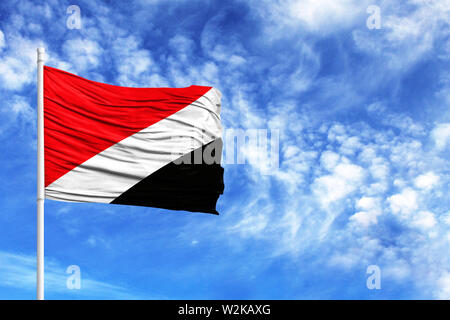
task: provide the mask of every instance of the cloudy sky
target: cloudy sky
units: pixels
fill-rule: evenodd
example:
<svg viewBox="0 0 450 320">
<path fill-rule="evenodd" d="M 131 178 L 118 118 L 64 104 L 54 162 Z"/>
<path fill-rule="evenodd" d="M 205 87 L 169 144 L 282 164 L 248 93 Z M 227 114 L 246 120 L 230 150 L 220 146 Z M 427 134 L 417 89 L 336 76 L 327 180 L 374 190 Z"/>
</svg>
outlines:
<svg viewBox="0 0 450 320">
<path fill-rule="evenodd" d="M 2 199 L 0 205 L 0 298 L 35 298 L 36 177 L 36 47 L 45 46 L 48 55 L 46 64 L 90 79 L 118 85 L 143 87 L 213 85 L 222 92 L 222 120 L 225 128 L 265 129 L 279 132 L 279 168 L 263 175 L 259 163 L 241 165 L 225 164 L 225 192 L 218 202 L 219 216 L 138 207 L 46 201 L 45 231 L 46 295 L 48 299 L 354 299 L 450 299 L 450 211 L 449 207 L 450 87 L 450 0 L 292 0 L 204 1 L 196 0 L 74 1 L 23 1 L 5 0 L 0 2 L 0 171 Z M 81 290 L 68 290 L 66 268 L 76 264 L 81 269 Z M 74 3 L 81 9 L 81 29 L 67 28 L 67 8 Z M 367 289 L 368 266 L 377 265 L 381 272 L 381 289 Z M 372 9 L 380 8 L 381 28 L 370 28 Z M 250 156 L 254 151 L 249 147 L 241 151 Z"/>
</svg>

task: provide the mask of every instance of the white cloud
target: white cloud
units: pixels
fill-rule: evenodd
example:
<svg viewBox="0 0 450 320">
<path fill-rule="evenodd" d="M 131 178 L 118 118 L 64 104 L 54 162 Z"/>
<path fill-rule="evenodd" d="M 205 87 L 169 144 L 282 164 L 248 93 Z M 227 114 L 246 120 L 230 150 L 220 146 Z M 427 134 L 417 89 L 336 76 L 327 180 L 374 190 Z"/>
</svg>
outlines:
<svg viewBox="0 0 450 320">
<path fill-rule="evenodd" d="M 407 216 L 418 208 L 417 199 L 417 193 L 410 188 L 406 188 L 400 193 L 394 195 L 388 198 L 387 200 L 393 213 L 402 215 Z"/>
<path fill-rule="evenodd" d="M 372 162 L 372 158 L 373 160 L 376 156 L 375 146 L 363 146 L 362 150 L 358 157 L 362 162 L 368 163 Z"/>
<path fill-rule="evenodd" d="M 373 224 L 375 224 L 377 223 L 377 219 L 376 215 L 371 212 L 361 211 L 359 212 L 357 212 L 349 218 L 351 220 L 349 221 L 354 221 L 358 223 L 360 225 L 364 227 L 367 227 Z"/>
<path fill-rule="evenodd" d="M 34 131 L 36 124 L 36 114 L 34 109 L 29 104 L 27 99 L 23 96 L 17 95 L 13 95 L 11 98 L 5 99 L 3 104 L 0 108 L 0 133 L 4 132 L 11 128 L 30 129 Z M 26 132 L 28 133 L 28 129 Z"/>
<path fill-rule="evenodd" d="M 383 181 L 388 177 L 390 169 L 389 164 L 386 160 L 381 157 L 377 157 L 377 158 L 372 159 L 372 163 L 370 167 L 370 172 L 372 176 L 375 180 L 383 180 Z"/>
<path fill-rule="evenodd" d="M 283 153 L 284 151 L 284 157 L 287 159 L 299 154 L 302 151 L 296 146 L 290 145 L 285 148 L 284 147 Z"/>
<path fill-rule="evenodd" d="M 401 72 L 405 72 L 426 54 L 433 50 L 435 41 L 446 27 L 449 23 L 448 6 L 448 1 L 409 0 L 401 3 L 393 1 L 384 1 L 380 4 L 381 10 L 382 32 L 374 34 L 373 30 L 356 29 L 353 32 L 353 38 L 357 47 L 367 53 L 381 58 L 384 69 L 393 69 Z"/>
<path fill-rule="evenodd" d="M 450 123 L 444 123 L 436 126 L 433 130 L 431 134 L 432 137 L 434 141 L 436 148 L 441 151 L 445 149 L 447 146 L 450 140 Z"/>
<path fill-rule="evenodd" d="M 36 59 L 36 47 L 45 47 L 41 41 L 35 41 L 19 36 L 12 36 L 9 40 L 8 45 L 1 53 L 0 62 L 0 80 L 3 88 L 11 90 L 20 90 L 25 85 L 35 81 Z"/>
<path fill-rule="evenodd" d="M 331 141 L 337 141 L 341 143 L 347 138 L 346 131 L 344 126 L 340 124 L 335 124 L 329 129 L 328 134 L 328 139 Z"/>
<path fill-rule="evenodd" d="M 159 69 L 154 62 L 149 51 L 140 47 L 140 42 L 133 36 L 127 36 L 129 37 L 119 38 L 115 40 L 113 48 L 116 67 L 119 73 L 118 78 L 120 84 L 130 86 L 150 86 L 146 83 L 137 83 L 153 74 L 157 73 Z"/>
<path fill-rule="evenodd" d="M 378 222 L 376 217 L 381 214 L 380 199 L 372 197 L 362 197 L 357 201 L 356 206 L 355 204 L 356 209 L 362 210 L 362 211 L 357 212 L 349 218 L 349 219 L 364 227 L 367 227 Z"/>
<path fill-rule="evenodd" d="M 353 137 L 349 137 L 342 142 L 340 149 L 340 153 L 343 154 L 348 155 L 346 156 L 354 155 L 356 151 L 362 147 L 362 145 L 360 142 L 358 137 L 352 136 Z"/>
<path fill-rule="evenodd" d="M 331 203 L 341 199 L 357 189 L 362 184 L 364 177 L 364 169 L 361 167 L 354 164 L 346 163 L 341 163 L 334 168 L 332 174 L 316 178 L 312 187 L 316 196 L 322 204 L 322 205 L 326 207 Z"/>
<path fill-rule="evenodd" d="M 25 99 L 24 97 L 18 96 L 14 96 L 12 100 L 13 103 L 11 107 L 12 112 L 17 116 L 19 116 L 23 117 L 25 122 L 32 122 L 35 118 L 35 114 L 34 110 L 28 103 Z"/>
<path fill-rule="evenodd" d="M 297 0 L 295 1 L 288 1 L 288 4 L 285 8 L 293 18 L 298 19 L 311 30 L 320 32 L 329 31 L 351 25 L 357 17 L 361 17 L 365 23 L 365 10 L 367 7 L 367 1 L 345 0 L 337 0 L 333 1 L 321 0 Z"/>
<path fill-rule="evenodd" d="M 337 165 L 340 158 L 339 154 L 336 153 L 332 151 L 326 151 L 324 152 L 323 152 L 320 158 L 321 165 L 326 169 L 329 171 L 332 171 L 336 166 Z"/>
<path fill-rule="evenodd" d="M 0 53 L 1 51 L 5 45 L 5 41 L 4 34 L 1 29 L 0 32 Z"/>
<path fill-rule="evenodd" d="M 84 242 L 88 245 L 92 247 L 102 246 L 106 248 L 110 248 L 110 244 L 108 240 L 100 236 L 92 235 L 88 237 L 88 239 Z"/>
<path fill-rule="evenodd" d="M 55 292 L 69 294 L 82 297 L 110 297 L 116 299 L 138 299 L 139 297 L 126 288 L 96 280 L 92 278 L 81 269 L 81 290 L 71 290 L 67 289 L 66 284 L 68 274 L 66 274 L 66 267 L 62 266 L 59 262 L 50 259 L 46 259 L 45 284 L 47 292 Z M 0 251 L 0 267 L 2 272 L 0 272 L 0 286 L 12 287 L 26 290 L 33 293 L 32 299 L 35 291 L 36 281 L 36 256 Z"/>
<path fill-rule="evenodd" d="M 449 300 L 450 298 L 450 272 L 446 272 L 438 279 L 437 283 L 438 287 L 437 298 L 443 300 Z"/>
<path fill-rule="evenodd" d="M 193 61 L 188 61 L 192 58 L 192 54 L 195 47 L 195 42 L 192 40 L 184 36 L 180 35 L 176 35 L 176 36 L 170 39 L 169 41 L 169 45 L 172 50 L 176 53 L 178 58 L 181 62 L 186 63 L 192 62 Z"/>
<path fill-rule="evenodd" d="M 254 215 L 248 216 L 234 225 L 229 228 L 230 231 L 234 231 L 236 230 L 243 234 L 245 236 L 253 236 L 257 235 L 265 229 L 267 225 L 267 218 L 266 216 L 262 214 L 257 214 L 259 215 Z"/>
<path fill-rule="evenodd" d="M 435 226 L 437 222 L 435 216 L 432 212 L 426 211 L 421 211 L 414 215 L 412 224 L 417 227 L 423 229 L 429 229 Z"/>
<path fill-rule="evenodd" d="M 448 226 L 450 226 L 450 212 L 447 213 L 443 215 L 442 216 L 442 221 Z"/>
<path fill-rule="evenodd" d="M 356 205 L 357 208 L 363 210 L 369 211 L 372 210 L 377 209 L 379 208 L 378 199 L 371 197 L 363 197 L 359 199 Z"/>
<path fill-rule="evenodd" d="M 389 263 L 382 270 L 382 276 L 386 279 L 390 279 L 398 281 L 402 281 L 407 280 L 412 278 L 412 273 L 413 271 L 410 264 L 399 256 L 397 252 L 393 254 L 396 254 L 395 258 L 391 260 L 389 259 Z"/>
<path fill-rule="evenodd" d="M 266 22 L 266 34 L 271 38 L 279 38 L 286 29 L 296 29 L 299 31 L 317 32 L 321 34 L 334 32 L 358 24 L 365 27 L 365 21 L 367 18 L 366 9 L 370 1 L 366 0 L 336 0 L 332 1 L 322 0 L 282 0 L 280 1 L 251 1 L 253 8 Z"/>
<path fill-rule="evenodd" d="M 439 181 L 439 177 L 432 172 L 428 172 L 428 173 L 418 176 L 414 181 L 415 186 L 420 189 L 423 189 L 428 190 L 433 188 Z"/>
<path fill-rule="evenodd" d="M 77 72 L 89 71 L 98 67 L 101 62 L 101 56 L 103 51 L 99 44 L 95 41 L 87 39 L 76 38 L 65 41 L 63 45 L 63 50 L 68 59 L 71 63 Z"/>
<path fill-rule="evenodd" d="M 420 136 L 424 135 L 425 131 L 422 125 L 414 121 L 409 117 L 402 113 L 386 113 L 387 107 L 380 103 L 374 103 L 369 106 L 368 110 L 371 116 L 377 119 L 381 123 L 387 126 L 394 128 L 400 129 L 402 133 L 414 136 Z M 380 118 L 380 113 L 382 115 Z"/>
</svg>

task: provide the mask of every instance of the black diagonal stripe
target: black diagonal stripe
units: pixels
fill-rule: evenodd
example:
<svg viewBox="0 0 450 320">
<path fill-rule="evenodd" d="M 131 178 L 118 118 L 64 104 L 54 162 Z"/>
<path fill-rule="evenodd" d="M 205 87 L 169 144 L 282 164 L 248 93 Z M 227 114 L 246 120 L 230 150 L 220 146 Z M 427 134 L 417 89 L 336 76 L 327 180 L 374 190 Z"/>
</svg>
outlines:
<svg viewBox="0 0 450 320">
<path fill-rule="evenodd" d="M 223 175 L 224 169 L 219 165 L 222 149 L 222 139 L 217 139 L 193 151 L 166 165 L 136 184 L 110 203 L 154 207 L 176 210 L 180 210 L 218 214 L 216 210 L 216 203 L 220 194 L 222 194 L 224 189 Z M 205 161 L 205 157 L 198 157 L 206 152 L 211 156 Z M 211 157 L 215 157 L 215 161 L 211 161 Z M 198 163 L 200 158 L 201 163 Z"/>
</svg>

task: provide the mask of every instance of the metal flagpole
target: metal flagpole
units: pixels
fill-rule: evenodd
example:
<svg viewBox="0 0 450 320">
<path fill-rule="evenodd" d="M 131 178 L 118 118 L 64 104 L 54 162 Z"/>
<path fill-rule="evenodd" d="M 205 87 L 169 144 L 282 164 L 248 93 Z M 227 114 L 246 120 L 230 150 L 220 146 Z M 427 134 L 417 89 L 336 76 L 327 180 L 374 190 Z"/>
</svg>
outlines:
<svg viewBox="0 0 450 320">
<path fill-rule="evenodd" d="M 43 73 L 45 48 L 38 48 L 37 51 L 37 300 L 44 300 L 44 115 L 43 111 L 44 97 L 44 84 Z"/>
</svg>

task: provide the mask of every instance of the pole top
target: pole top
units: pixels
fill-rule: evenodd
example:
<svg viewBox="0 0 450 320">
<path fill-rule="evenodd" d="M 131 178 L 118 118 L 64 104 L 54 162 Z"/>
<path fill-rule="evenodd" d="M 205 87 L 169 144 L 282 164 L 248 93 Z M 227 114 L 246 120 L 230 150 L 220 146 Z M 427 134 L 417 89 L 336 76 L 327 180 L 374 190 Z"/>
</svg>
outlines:
<svg viewBox="0 0 450 320">
<path fill-rule="evenodd" d="M 45 48 L 40 47 L 42 48 L 37 48 L 37 60 L 38 62 L 42 61 L 42 63 L 45 59 L 44 58 L 45 52 Z"/>
</svg>

